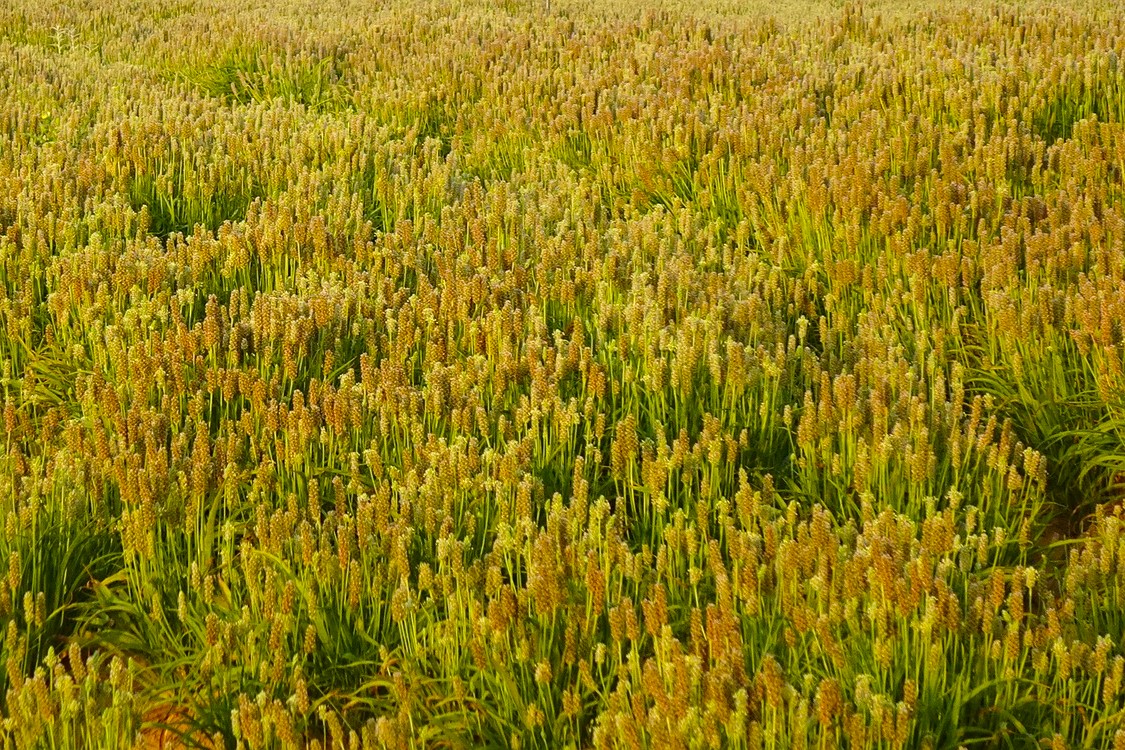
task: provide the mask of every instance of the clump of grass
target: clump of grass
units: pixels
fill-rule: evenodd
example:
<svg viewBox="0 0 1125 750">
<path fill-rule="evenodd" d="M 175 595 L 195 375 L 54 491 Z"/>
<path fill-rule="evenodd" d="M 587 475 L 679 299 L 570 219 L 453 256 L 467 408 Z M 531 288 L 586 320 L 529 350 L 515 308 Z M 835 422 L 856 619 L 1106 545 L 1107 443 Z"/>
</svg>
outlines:
<svg viewBox="0 0 1125 750">
<path fill-rule="evenodd" d="M 278 100 L 304 106 L 317 111 L 340 111 L 350 106 L 350 94 L 344 81 L 345 59 L 340 55 L 319 58 L 307 53 L 279 53 L 255 46 L 232 48 L 220 59 L 184 73 L 183 77 L 202 93 L 235 104 L 267 103 Z"/>
<path fill-rule="evenodd" d="M 181 187 L 151 176 L 139 176 L 130 183 L 128 198 L 134 209 L 145 214 L 148 218 L 149 231 L 156 236 L 166 240 L 172 233 L 191 234 L 197 226 L 212 233 L 225 223 L 244 220 L 249 205 L 254 198 L 253 194 L 221 193 L 210 195 L 194 195 L 182 192 Z"/>
<path fill-rule="evenodd" d="M 1125 94 L 1125 70 L 1121 69 L 1115 55 L 1096 62 L 1101 70 L 1094 74 L 1098 78 L 1061 82 L 1053 93 L 1042 105 L 1031 121 L 1032 131 L 1049 145 L 1054 145 L 1057 141 L 1071 139 L 1076 124 L 1085 119 L 1092 118 L 1104 123 L 1125 123 L 1125 107 L 1121 103 Z"/>
</svg>

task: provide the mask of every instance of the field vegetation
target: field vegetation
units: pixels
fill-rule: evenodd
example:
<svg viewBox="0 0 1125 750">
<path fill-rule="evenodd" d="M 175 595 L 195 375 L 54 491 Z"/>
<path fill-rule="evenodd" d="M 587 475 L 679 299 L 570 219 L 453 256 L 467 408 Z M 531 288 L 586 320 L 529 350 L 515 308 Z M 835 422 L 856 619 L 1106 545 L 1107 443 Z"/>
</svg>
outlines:
<svg viewBox="0 0 1125 750">
<path fill-rule="evenodd" d="M 796 748 L 1125 748 L 1125 9 L 1116 3 L 793 4 L 601 0 L 474 2 L 335 0 L 8 0 L 0 14 L 0 748 Z"/>
</svg>

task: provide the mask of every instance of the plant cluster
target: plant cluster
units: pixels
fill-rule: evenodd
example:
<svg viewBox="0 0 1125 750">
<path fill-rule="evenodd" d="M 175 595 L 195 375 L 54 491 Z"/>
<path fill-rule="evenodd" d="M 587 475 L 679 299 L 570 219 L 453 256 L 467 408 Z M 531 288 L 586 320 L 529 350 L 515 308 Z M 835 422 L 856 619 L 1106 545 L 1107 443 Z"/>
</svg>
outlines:
<svg viewBox="0 0 1125 750">
<path fill-rule="evenodd" d="M 2 748 L 745 748 L 1125 748 L 1125 15 L 1118 6 L 957 1 L 936 11 L 813 4 L 789 16 L 707 5 L 637 7 L 623 0 L 481 3 L 278 0 L 256 6 L 215 0 L 11 2 L 0 8 L 0 741 Z"/>
</svg>

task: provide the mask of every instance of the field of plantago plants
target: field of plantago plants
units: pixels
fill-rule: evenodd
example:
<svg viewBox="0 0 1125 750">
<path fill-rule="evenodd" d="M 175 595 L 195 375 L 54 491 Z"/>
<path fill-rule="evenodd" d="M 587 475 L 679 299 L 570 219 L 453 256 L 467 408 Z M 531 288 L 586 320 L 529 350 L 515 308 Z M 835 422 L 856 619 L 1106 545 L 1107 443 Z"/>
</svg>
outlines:
<svg viewBox="0 0 1125 750">
<path fill-rule="evenodd" d="M 955 0 L 936 6 L 629 1 L 8 0 L 0 19 L 0 748 L 765 748 L 1125 748 L 1125 6 Z"/>
</svg>

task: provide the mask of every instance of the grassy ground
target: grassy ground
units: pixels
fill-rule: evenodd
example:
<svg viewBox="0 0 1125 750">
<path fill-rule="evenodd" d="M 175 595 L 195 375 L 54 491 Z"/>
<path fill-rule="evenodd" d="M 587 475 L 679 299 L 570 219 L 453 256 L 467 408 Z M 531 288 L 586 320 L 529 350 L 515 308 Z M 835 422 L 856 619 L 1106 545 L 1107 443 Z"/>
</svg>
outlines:
<svg viewBox="0 0 1125 750">
<path fill-rule="evenodd" d="M 613 0 L 477 3 L 99 1 L 44 3 L 16 0 L 0 9 L 0 738 L 3 748 L 716 747 L 792 748 L 1125 747 L 1125 67 L 1125 9 L 1100 3 L 629 3 Z"/>
</svg>

